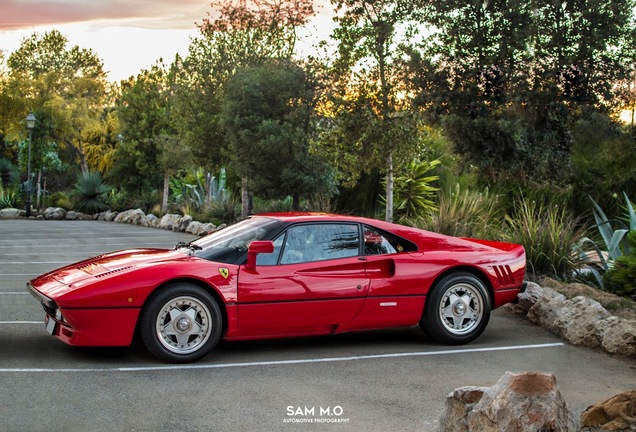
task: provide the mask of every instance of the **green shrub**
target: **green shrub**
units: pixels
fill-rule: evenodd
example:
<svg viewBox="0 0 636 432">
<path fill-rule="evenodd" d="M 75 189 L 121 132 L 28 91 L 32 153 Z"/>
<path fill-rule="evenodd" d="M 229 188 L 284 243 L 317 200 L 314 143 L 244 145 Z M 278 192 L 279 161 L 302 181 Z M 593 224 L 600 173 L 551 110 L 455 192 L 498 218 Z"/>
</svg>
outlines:
<svg viewBox="0 0 636 432">
<path fill-rule="evenodd" d="M 438 210 L 434 200 L 438 188 L 431 185 L 439 180 L 439 176 L 430 174 L 440 163 L 439 159 L 432 161 L 417 161 L 409 164 L 404 172 L 396 176 L 394 183 L 394 210 L 396 218 L 411 218 L 433 213 Z"/>
<path fill-rule="evenodd" d="M 488 188 L 483 192 L 468 190 L 462 191 L 458 183 L 453 191 L 447 191 L 440 194 L 438 211 L 428 216 L 422 216 L 412 219 L 402 219 L 403 223 L 431 231 L 453 236 L 492 239 L 500 238 L 502 234 L 502 213 L 497 196 L 489 193 Z"/>
<path fill-rule="evenodd" d="M 528 200 L 523 198 L 515 203 L 514 216 L 505 216 L 509 229 L 508 239 L 512 242 L 522 244 L 526 250 L 527 268 L 528 273 L 534 275 L 546 275 L 555 276 L 565 279 L 569 279 L 575 268 L 578 268 L 580 263 L 578 255 L 574 253 L 574 246 L 583 236 L 583 231 L 579 226 L 576 219 L 569 214 L 566 208 Z"/>
<path fill-rule="evenodd" d="M 97 172 L 89 172 L 78 175 L 78 180 L 75 186 L 74 194 L 76 199 L 76 203 L 75 207 L 78 211 L 89 214 L 92 214 L 108 210 L 108 206 L 105 200 L 106 195 L 112 188 L 103 182 L 101 175 Z"/>
<path fill-rule="evenodd" d="M 0 186 L 0 209 L 5 208 L 20 208 L 21 198 L 19 194 L 13 190 L 7 189 L 2 189 Z"/>
<path fill-rule="evenodd" d="M 632 230 L 627 235 L 627 240 L 630 246 L 630 253 L 616 258 L 612 266 L 605 274 L 605 286 L 607 290 L 621 296 L 632 296 L 636 295 L 636 231 Z"/>
<path fill-rule="evenodd" d="M 68 211 L 73 208 L 72 202 L 70 198 L 66 193 L 62 192 L 55 192 L 49 196 L 48 200 L 50 207 L 59 207 L 63 208 Z"/>
</svg>

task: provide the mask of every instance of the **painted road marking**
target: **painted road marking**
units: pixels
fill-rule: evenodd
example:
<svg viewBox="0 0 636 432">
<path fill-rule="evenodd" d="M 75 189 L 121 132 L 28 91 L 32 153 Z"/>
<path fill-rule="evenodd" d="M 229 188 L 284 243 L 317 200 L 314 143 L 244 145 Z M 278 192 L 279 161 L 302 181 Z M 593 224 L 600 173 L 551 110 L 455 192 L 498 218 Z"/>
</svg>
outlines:
<svg viewBox="0 0 636 432">
<path fill-rule="evenodd" d="M 514 346 L 478 348 L 436 351 L 432 352 L 414 352 L 336 357 L 303 359 L 234 363 L 152 366 L 108 368 L 0 368 L 0 373 L 46 373 L 61 372 L 65 373 L 92 372 L 136 372 L 159 371 L 189 370 L 198 369 L 213 369 L 268 366 L 303 364 L 313 363 L 341 362 L 406 357 L 429 356 L 463 354 L 489 352 L 560 347 L 566 345 L 563 343 L 550 343 L 546 344 L 520 345 Z"/>
</svg>

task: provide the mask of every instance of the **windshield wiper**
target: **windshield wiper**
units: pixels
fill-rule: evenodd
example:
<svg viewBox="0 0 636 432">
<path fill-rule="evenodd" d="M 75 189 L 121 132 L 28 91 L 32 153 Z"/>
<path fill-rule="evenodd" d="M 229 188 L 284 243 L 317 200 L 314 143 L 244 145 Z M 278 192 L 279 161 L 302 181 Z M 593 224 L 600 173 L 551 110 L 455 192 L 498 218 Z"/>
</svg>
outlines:
<svg viewBox="0 0 636 432">
<path fill-rule="evenodd" d="M 202 247 L 191 242 L 179 242 L 175 245 L 174 250 L 177 250 L 183 248 L 187 248 L 191 250 L 191 251 L 202 250 Z"/>
</svg>

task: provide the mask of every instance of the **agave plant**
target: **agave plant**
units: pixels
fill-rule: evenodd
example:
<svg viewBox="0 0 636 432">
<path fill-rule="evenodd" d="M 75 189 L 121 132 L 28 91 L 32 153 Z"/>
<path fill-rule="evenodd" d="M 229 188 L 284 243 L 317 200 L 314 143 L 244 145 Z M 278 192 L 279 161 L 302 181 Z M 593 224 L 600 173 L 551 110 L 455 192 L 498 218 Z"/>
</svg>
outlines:
<svg viewBox="0 0 636 432">
<path fill-rule="evenodd" d="M 105 201 L 106 195 L 112 188 L 104 183 L 101 175 L 97 172 L 87 172 L 78 176 L 78 180 L 75 186 L 74 194 L 77 201 L 75 208 L 81 212 L 91 214 L 101 212 L 107 210 L 108 206 Z"/>
<path fill-rule="evenodd" d="M 6 189 L 13 184 L 17 182 L 19 175 L 17 168 L 8 160 L 0 157 L 0 188 Z"/>
<path fill-rule="evenodd" d="M 602 247 L 596 242 L 588 237 L 583 238 L 576 244 L 576 250 L 581 258 L 589 258 L 588 250 L 594 256 L 597 267 L 590 266 L 577 270 L 577 275 L 592 274 L 598 284 L 602 289 L 605 286 L 602 274 L 608 272 L 613 266 L 615 261 L 621 257 L 626 255 L 630 255 L 630 244 L 627 238 L 627 234 L 631 231 L 636 231 L 636 213 L 633 206 L 626 193 L 623 192 L 626 204 L 627 221 L 629 225 L 628 227 L 623 220 L 610 220 L 600 206 L 590 197 L 593 204 L 593 214 L 595 221 L 595 225 L 591 228 L 596 228 L 604 244 Z M 619 228 L 614 229 L 613 224 Z"/>
<path fill-rule="evenodd" d="M 410 164 L 407 168 L 406 172 L 396 177 L 395 182 L 394 197 L 395 195 L 394 208 L 395 212 L 405 218 L 412 218 L 437 211 L 437 207 L 434 198 L 438 190 L 433 184 L 440 178 L 436 175 L 431 175 L 431 171 L 441 163 L 438 159 L 431 161 L 417 161 Z"/>
</svg>

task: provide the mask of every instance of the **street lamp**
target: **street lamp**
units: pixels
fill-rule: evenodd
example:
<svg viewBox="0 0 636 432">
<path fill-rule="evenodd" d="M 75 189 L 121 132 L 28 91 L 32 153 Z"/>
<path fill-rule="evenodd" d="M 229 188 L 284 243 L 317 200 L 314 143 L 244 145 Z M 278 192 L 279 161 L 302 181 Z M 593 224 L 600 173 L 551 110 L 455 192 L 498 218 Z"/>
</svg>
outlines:
<svg viewBox="0 0 636 432">
<path fill-rule="evenodd" d="M 27 173 L 27 187 L 26 210 L 26 216 L 27 218 L 31 216 L 31 152 L 32 132 L 35 126 L 36 118 L 34 114 L 31 111 L 26 118 L 26 126 L 29 132 L 28 154 Z"/>
</svg>

